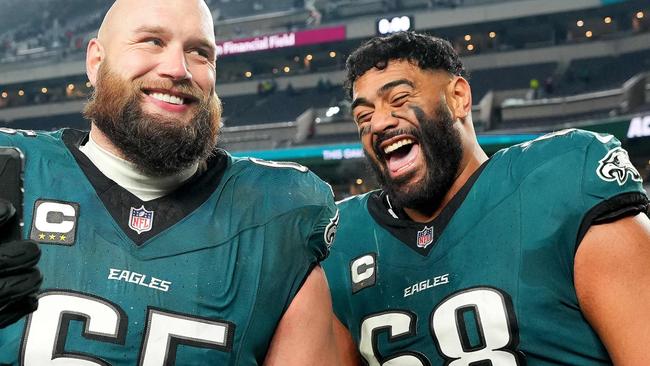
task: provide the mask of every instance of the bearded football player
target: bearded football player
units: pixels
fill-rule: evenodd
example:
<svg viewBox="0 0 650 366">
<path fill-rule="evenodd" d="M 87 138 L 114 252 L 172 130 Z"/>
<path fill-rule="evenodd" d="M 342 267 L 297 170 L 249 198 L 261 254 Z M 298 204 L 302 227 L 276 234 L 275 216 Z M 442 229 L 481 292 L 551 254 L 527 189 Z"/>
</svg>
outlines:
<svg viewBox="0 0 650 366">
<path fill-rule="evenodd" d="M 84 113 L 91 123 L 90 133 L 68 129 L 46 133 L 4 129 L 0 134 L 0 145 L 17 147 L 25 154 L 25 239 L 38 243 L 41 251 L 39 266 L 42 277 L 31 267 L 38 259 L 38 250 L 31 250 L 24 257 L 25 298 L 19 311 L 15 300 L 0 310 L 0 326 L 19 320 L 0 331 L 0 364 L 5 365 L 334 365 L 338 363 L 333 347 L 331 300 L 320 262 L 326 255 L 335 230 L 336 209 L 330 187 L 302 166 L 235 157 L 216 147 L 222 105 L 215 92 L 216 52 L 212 15 L 203 0 L 119 0 L 109 9 L 96 37 L 87 46 L 86 72 L 95 89 Z M 25 317 L 37 303 L 39 309 Z"/>
<path fill-rule="evenodd" d="M 347 62 L 347 81 L 352 101 L 352 112 L 367 159 L 381 185 L 381 189 L 339 202 L 340 222 L 332 252 L 324 266 L 333 296 L 339 348 L 347 364 L 428 366 L 433 365 L 635 365 L 650 364 L 646 346 L 650 339 L 650 316 L 646 310 L 650 297 L 650 221 L 647 216 L 648 200 L 638 173 L 615 137 L 572 129 L 561 131 L 500 151 L 488 158 L 478 144 L 471 119 L 472 96 L 462 61 L 448 42 L 428 35 L 402 32 L 388 37 L 372 39 L 353 52 Z"/>
</svg>

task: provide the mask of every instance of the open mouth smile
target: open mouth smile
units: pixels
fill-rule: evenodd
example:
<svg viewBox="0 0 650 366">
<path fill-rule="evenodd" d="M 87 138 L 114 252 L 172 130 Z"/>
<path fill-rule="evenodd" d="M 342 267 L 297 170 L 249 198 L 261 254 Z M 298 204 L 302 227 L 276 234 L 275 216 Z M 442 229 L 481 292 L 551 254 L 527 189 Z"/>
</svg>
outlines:
<svg viewBox="0 0 650 366">
<path fill-rule="evenodd" d="M 143 93 L 149 98 L 151 102 L 165 110 L 173 112 L 182 112 L 188 109 L 191 104 L 198 102 L 197 98 L 191 95 L 172 90 L 158 89 L 142 89 Z"/>
<path fill-rule="evenodd" d="M 412 169 L 420 154 L 420 146 L 418 141 L 414 137 L 406 135 L 400 135 L 382 142 L 379 147 L 381 154 L 378 154 L 383 157 L 391 177 L 395 178 L 409 173 Z"/>
</svg>

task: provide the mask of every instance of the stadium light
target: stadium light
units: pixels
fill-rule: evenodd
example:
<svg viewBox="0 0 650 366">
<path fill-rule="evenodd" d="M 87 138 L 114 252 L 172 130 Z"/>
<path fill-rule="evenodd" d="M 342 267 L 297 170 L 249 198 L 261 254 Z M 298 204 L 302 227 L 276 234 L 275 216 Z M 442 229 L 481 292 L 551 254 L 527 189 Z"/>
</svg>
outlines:
<svg viewBox="0 0 650 366">
<path fill-rule="evenodd" d="M 467 46 L 467 50 L 469 51 L 473 51 L 474 49 L 474 45 L 472 44 L 468 44 Z"/>
<path fill-rule="evenodd" d="M 379 19 L 376 23 L 376 30 L 379 35 L 384 35 L 401 31 L 406 31 L 414 29 L 413 23 L 413 19 L 409 16 L 396 16 L 392 18 L 383 18 Z"/>
<path fill-rule="evenodd" d="M 19 90 L 18 93 L 19 97 L 20 95 L 21 97 L 25 95 L 25 94 L 24 90 Z"/>
<path fill-rule="evenodd" d="M 359 178 L 357 179 L 356 180 L 356 184 L 359 185 L 363 184 L 363 179 Z"/>
<path fill-rule="evenodd" d="M 496 37 L 496 33 L 493 31 L 489 33 L 489 38 L 494 38 Z"/>
<path fill-rule="evenodd" d="M 313 57 L 313 55 L 309 54 L 307 55 L 306 55 L 305 59 L 308 61 L 312 61 Z"/>
<path fill-rule="evenodd" d="M 610 24 L 612 22 L 612 18 L 610 16 L 606 16 L 603 20 L 605 24 Z"/>
<path fill-rule="evenodd" d="M 6 99 L 8 97 L 8 93 L 5 91 L 3 91 L 1 95 L 3 99 Z"/>
<path fill-rule="evenodd" d="M 584 21 L 582 20 L 578 20 L 576 23 L 577 26 L 579 27 L 583 27 L 584 25 Z"/>
<path fill-rule="evenodd" d="M 68 84 L 67 88 L 70 92 L 71 91 L 75 89 L 75 85 L 73 84 Z"/>
<path fill-rule="evenodd" d="M 642 11 L 640 11 L 636 13 L 636 17 L 637 19 L 641 19 L 644 18 L 644 12 Z"/>
<path fill-rule="evenodd" d="M 41 91 L 43 94 L 47 94 L 48 90 L 46 87 L 43 87 L 41 90 Z"/>
<path fill-rule="evenodd" d="M 465 41 L 470 41 L 472 39 L 471 35 L 468 34 L 464 36 Z"/>
<path fill-rule="evenodd" d="M 246 71 L 244 74 L 245 77 L 248 78 L 252 77 L 252 72 L 250 71 Z"/>
<path fill-rule="evenodd" d="M 335 51 L 331 51 L 330 50 L 329 55 L 331 58 L 335 58 L 336 57 L 336 53 Z"/>
<path fill-rule="evenodd" d="M 332 106 L 334 107 L 329 107 L 327 111 L 326 112 L 326 117 L 331 117 L 339 113 L 340 111 L 340 107 L 336 106 Z"/>
<path fill-rule="evenodd" d="M 291 69 L 290 68 L 289 66 L 285 66 L 283 69 L 283 70 L 285 73 L 289 73 Z"/>
<path fill-rule="evenodd" d="M 91 82 L 89 80 L 87 83 L 86 81 L 86 86 L 87 88 L 91 88 L 92 86 Z"/>
<path fill-rule="evenodd" d="M 593 35 L 592 31 L 589 30 L 585 32 L 585 36 L 588 38 L 591 38 Z"/>
</svg>

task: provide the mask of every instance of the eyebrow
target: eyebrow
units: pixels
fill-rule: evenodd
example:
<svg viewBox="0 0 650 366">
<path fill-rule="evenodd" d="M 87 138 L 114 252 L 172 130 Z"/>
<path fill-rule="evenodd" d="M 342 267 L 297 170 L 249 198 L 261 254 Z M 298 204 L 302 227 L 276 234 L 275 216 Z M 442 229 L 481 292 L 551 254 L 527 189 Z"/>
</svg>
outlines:
<svg viewBox="0 0 650 366">
<path fill-rule="evenodd" d="M 407 79 L 399 79 L 387 83 L 380 87 L 377 92 L 377 95 L 380 96 L 384 94 L 394 88 L 400 85 L 407 85 L 412 88 L 415 87 L 413 82 Z M 357 107 L 361 105 L 365 106 L 372 107 L 372 104 L 367 99 L 363 97 L 359 97 L 354 100 L 351 104 L 350 110 L 354 110 Z"/>
<path fill-rule="evenodd" d="M 160 35 L 165 35 L 170 32 L 163 27 L 152 25 L 142 25 L 135 29 L 135 33 L 148 33 Z M 207 48 L 212 52 L 216 52 L 216 45 L 208 40 L 204 38 L 194 38 L 190 40 L 190 43 L 195 44 Z"/>
<path fill-rule="evenodd" d="M 160 26 L 150 25 L 141 25 L 135 29 L 135 33 L 146 33 L 161 34 L 165 34 L 169 32 L 164 28 Z"/>
<path fill-rule="evenodd" d="M 400 85 L 407 85 L 412 88 L 415 88 L 414 83 L 407 79 L 397 79 L 399 80 L 392 81 L 385 84 L 378 90 L 377 95 L 379 96 Z"/>
<path fill-rule="evenodd" d="M 371 107 L 372 105 L 366 98 L 360 97 L 355 99 L 354 99 L 352 103 L 351 104 L 350 110 L 353 110 L 352 111 L 357 107 L 361 105 Z"/>
</svg>

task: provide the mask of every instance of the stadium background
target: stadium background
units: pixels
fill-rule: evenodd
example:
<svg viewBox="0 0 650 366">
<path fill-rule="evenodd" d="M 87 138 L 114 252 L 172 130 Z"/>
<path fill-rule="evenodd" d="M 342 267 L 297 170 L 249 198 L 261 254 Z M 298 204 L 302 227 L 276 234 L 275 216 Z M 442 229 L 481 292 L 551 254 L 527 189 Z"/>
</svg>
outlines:
<svg viewBox="0 0 650 366">
<path fill-rule="evenodd" d="M 543 133 L 571 127 L 611 133 L 618 137 L 647 183 L 650 179 L 650 3 L 646 0 L 330 0 L 206 0 L 214 17 L 219 52 L 217 90 L 225 105 L 220 145 L 236 155 L 302 162 L 333 185 L 338 199 L 376 186 L 365 164 L 355 127 L 350 118 L 349 103 L 342 88 L 344 63 L 347 55 L 363 41 L 378 34 L 403 29 L 422 31 L 448 39 L 464 58 L 473 92 L 473 116 L 481 145 L 490 154 L 499 149 L 537 137 Z M 96 35 L 103 14 L 113 1 L 101 0 L 0 0 L 0 128 L 54 130 L 62 127 L 89 128 L 80 112 L 91 89 L 85 75 L 84 57 L 87 41 Z"/>
</svg>

